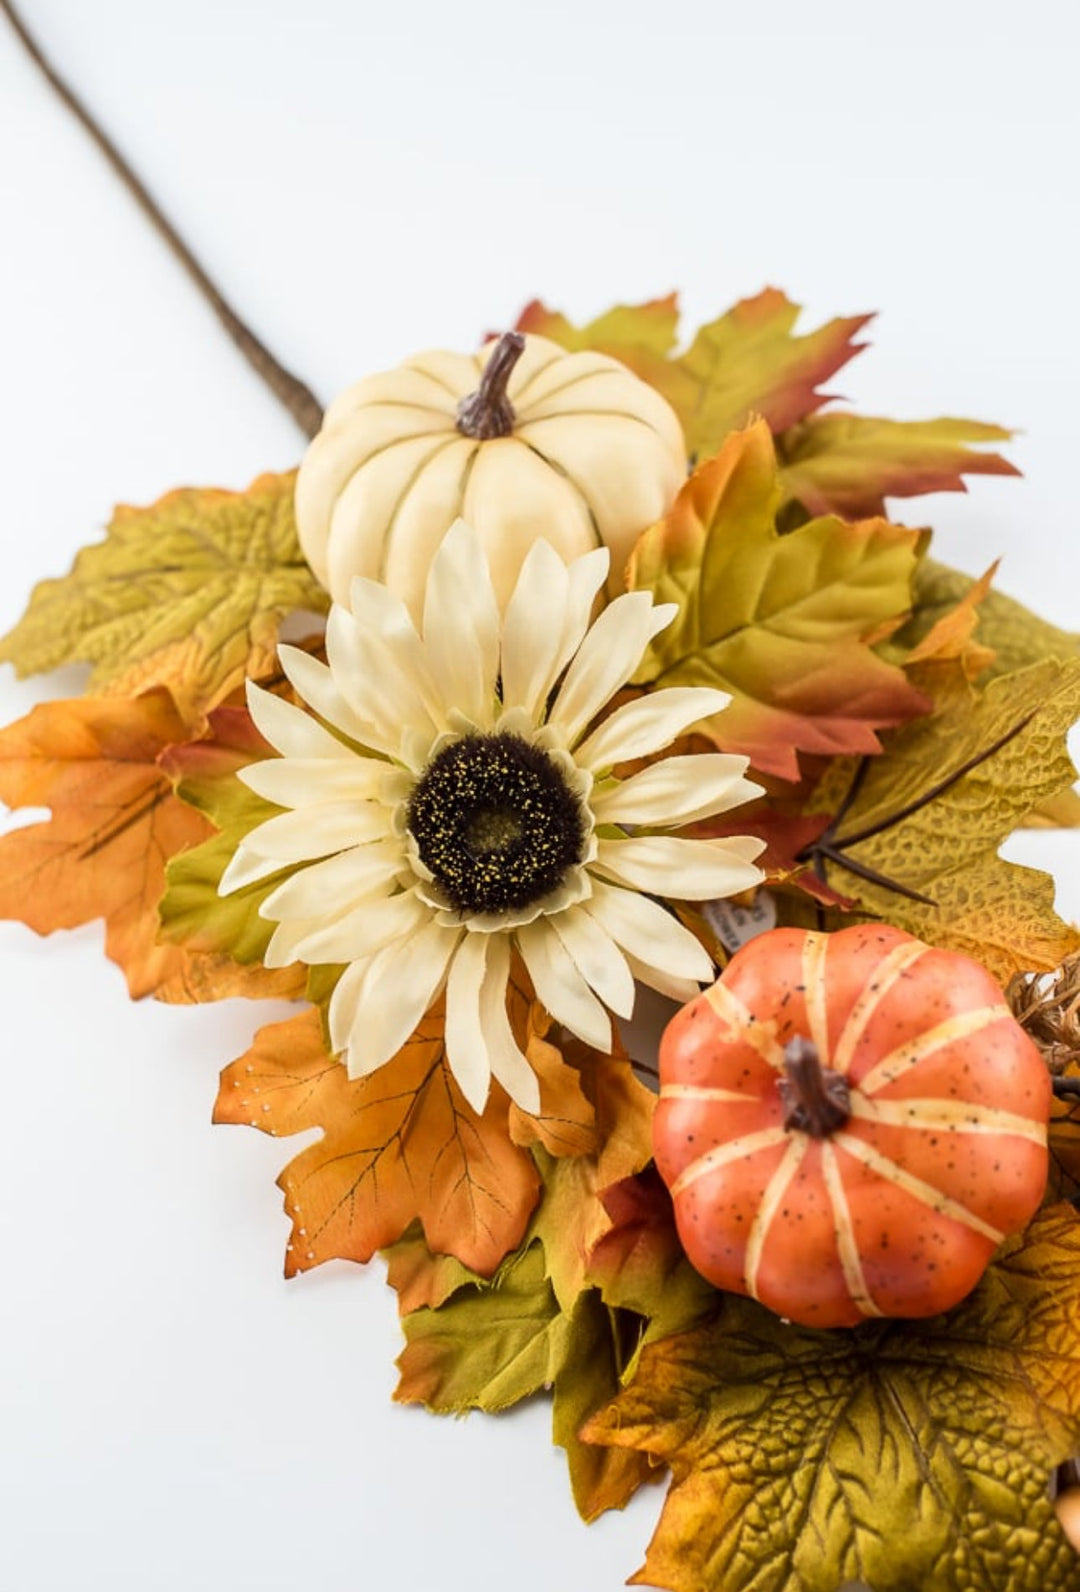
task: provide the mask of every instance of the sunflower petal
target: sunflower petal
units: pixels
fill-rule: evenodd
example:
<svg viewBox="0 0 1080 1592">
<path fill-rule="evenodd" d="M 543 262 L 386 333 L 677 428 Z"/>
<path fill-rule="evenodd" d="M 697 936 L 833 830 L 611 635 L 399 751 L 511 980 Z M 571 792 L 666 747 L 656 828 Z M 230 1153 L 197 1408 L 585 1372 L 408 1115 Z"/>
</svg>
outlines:
<svg viewBox="0 0 1080 1592">
<path fill-rule="evenodd" d="M 278 657 L 285 675 L 301 697 L 318 716 L 362 746 L 374 746 L 372 726 L 360 718 L 348 704 L 334 679 L 328 666 L 300 649 L 286 645 L 279 645 Z"/>
<path fill-rule="evenodd" d="M 380 582 L 356 576 L 352 583 L 350 604 L 353 615 L 363 632 L 376 635 L 404 661 L 429 714 L 440 729 L 445 727 L 441 717 L 442 699 L 431 673 L 425 648 L 407 607 L 401 598 Z"/>
<path fill-rule="evenodd" d="M 619 688 L 630 678 L 650 640 L 669 623 L 677 610 L 674 604 L 654 606 L 650 593 L 636 592 L 618 597 L 603 611 L 589 630 L 568 669 L 550 715 L 550 722 L 560 728 L 571 746 Z"/>
<path fill-rule="evenodd" d="M 607 1012 L 590 989 L 552 928 L 550 919 L 542 918 L 516 931 L 517 942 L 539 1000 L 552 1017 L 593 1048 L 606 1052 L 611 1048 L 611 1023 Z"/>
<path fill-rule="evenodd" d="M 264 738 L 280 753 L 289 757 L 310 758 L 347 759 L 356 755 L 300 707 L 275 695 L 249 680 L 246 689 L 248 707 L 256 727 Z"/>
<path fill-rule="evenodd" d="M 255 855 L 244 844 L 240 844 L 227 865 L 218 884 L 218 895 L 224 897 L 248 886 L 266 879 L 288 865 L 272 857 L 268 858 Z"/>
<path fill-rule="evenodd" d="M 716 969 L 707 952 L 693 934 L 660 905 L 635 891 L 618 887 L 594 878 L 592 894 L 582 908 L 601 925 L 626 955 L 637 977 L 642 977 L 639 968 L 648 967 L 688 988 L 692 980 L 694 995 L 699 984 L 713 982 Z"/>
<path fill-rule="evenodd" d="M 591 804 L 598 823 L 628 823 L 665 827 L 681 825 L 724 812 L 765 793 L 762 787 L 743 777 L 749 761 L 745 756 L 704 753 L 664 758 L 629 779 L 595 795 Z"/>
<path fill-rule="evenodd" d="M 540 1091 L 537 1076 L 515 1039 L 507 1010 L 507 990 L 511 960 L 510 939 L 504 935 L 490 935 L 488 939 L 486 974 L 480 997 L 480 1018 L 493 1075 L 519 1107 L 530 1114 L 536 1114 L 540 1108 Z"/>
<path fill-rule="evenodd" d="M 481 1015 L 481 997 L 487 970 L 488 935 L 466 934 L 451 962 L 446 987 L 446 1051 L 449 1067 L 467 1102 L 479 1114 L 483 1112 L 490 1088 L 491 1066 Z"/>
<path fill-rule="evenodd" d="M 712 899 L 733 895 L 759 884 L 765 875 L 750 861 L 764 849 L 764 841 L 754 837 L 730 837 L 710 841 L 663 836 L 640 836 L 621 840 L 600 839 L 594 868 L 615 881 L 653 895 L 680 900 Z"/>
<path fill-rule="evenodd" d="M 615 1014 L 625 1018 L 632 1014 L 634 1003 L 634 981 L 625 958 L 610 935 L 596 918 L 579 906 L 552 915 L 548 921 L 586 983 Z"/>
<path fill-rule="evenodd" d="M 569 585 L 569 571 L 550 544 L 542 540 L 534 543 L 525 559 L 505 613 L 501 649 L 502 712 L 519 707 L 534 716 L 541 712 L 556 677 Z"/>
<path fill-rule="evenodd" d="M 323 918 L 295 942 L 294 955 L 309 964 L 327 964 L 344 963 L 371 956 L 389 942 L 414 933 L 430 920 L 430 911 L 412 890 L 392 895 L 384 890 L 374 890 L 349 911 L 328 922 Z"/>
<path fill-rule="evenodd" d="M 619 707 L 585 740 L 575 753 L 575 760 L 596 773 L 619 763 L 651 755 L 662 750 L 693 725 L 721 711 L 732 700 L 727 693 L 705 687 L 671 687 L 649 693 Z"/>
<path fill-rule="evenodd" d="M 432 563 L 427 582 L 424 610 L 423 637 L 432 675 L 440 687 L 447 709 L 455 709 L 481 728 L 492 723 L 499 661 L 499 614 L 487 558 L 477 535 L 459 519 L 446 535 Z"/>
<path fill-rule="evenodd" d="M 327 654 L 331 670 L 349 705 L 361 721 L 375 726 L 381 747 L 395 755 L 404 735 L 415 730 L 432 740 L 437 730 L 424 702 L 424 695 L 410 665 L 406 647 L 400 649 L 376 634 L 366 632 L 348 610 L 336 604 L 331 608 L 326 631 Z"/>
<path fill-rule="evenodd" d="M 461 937 L 460 932 L 429 923 L 417 933 L 392 942 L 369 958 L 353 963 L 341 978 L 330 1000 L 329 1019 L 331 1042 L 336 1050 L 344 1050 L 350 1077 L 364 1077 L 391 1060 L 406 1043 L 436 997 L 445 978 L 449 961 Z"/>
<path fill-rule="evenodd" d="M 342 852 L 297 871 L 275 888 L 260 906 L 260 915 L 268 920 L 285 921 L 321 916 L 325 918 L 346 911 L 374 888 L 387 884 L 407 867 L 402 845 L 396 838 L 377 841 Z"/>
<path fill-rule="evenodd" d="M 386 763 L 376 759 L 351 755 L 345 758 L 308 758 L 286 757 L 270 759 L 247 765 L 236 772 L 240 781 L 264 799 L 282 807 L 296 808 L 310 804 L 347 800 L 368 800 L 380 796 L 390 769 Z"/>
<path fill-rule="evenodd" d="M 387 813 L 375 802 L 353 801 L 336 801 L 309 805 L 274 816 L 250 831 L 244 838 L 243 847 L 253 855 L 272 859 L 278 867 L 311 860 L 350 848 L 365 841 L 384 838 L 387 830 Z"/>
<path fill-rule="evenodd" d="M 627 959 L 637 981 L 681 1005 L 687 1004 L 701 993 L 700 984 L 694 981 L 681 979 L 665 973 L 647 964 L 640 964 L 631 955 Z"/>
</svg>

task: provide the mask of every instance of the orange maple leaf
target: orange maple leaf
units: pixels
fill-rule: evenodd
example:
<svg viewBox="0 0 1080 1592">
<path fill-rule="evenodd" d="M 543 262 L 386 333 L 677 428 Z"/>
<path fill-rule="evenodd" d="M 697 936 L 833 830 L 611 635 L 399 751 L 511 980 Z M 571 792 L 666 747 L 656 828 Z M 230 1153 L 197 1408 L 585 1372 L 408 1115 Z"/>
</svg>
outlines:
<svg viewBox="0 0 1080 1592">
<path fill-rule="evenodd" d="M 324 1135 L 287 1165 L 278 1179 L 293 1226 L 284 1268 L 288 1277 L 335 1257 L 367 1262 L 377 1249 L 393 1244 L 418 1217 L 431 1250 L 454 1256 L 474 1272 L 489 1277 L 507 1253 L 521 1242 L 541 1186 L 531 1155 L 513 1144 L 507 1133 L 507 1097 L 496 1085 L 482 1117 L 467 1106 L 445 1062 L 444 1012 L 436 1006 L 392 1061 L 367 1078 L 350 1080 L 344 1066 L 326 1053 L 317 1009 L 260 1030 L 250 1050 L 223 1071 L 214 1121 L 250 1125 L 277 1136 L 320 1127 Z"/>
<path fill-rule="evenodd" d="M 164 888 L 166 861 L 211 833 L 208 821 L 178 799 L 157 760 L 167 746 L 186 737 L 185 725 L 170 695 L 163 688 L 136 699 L 88 699 L 48 702 L 0 732 L 0 798 L 10 807 L 49 807 L 51 819 L 12 832 L 0 839 L 0 916 L 20 921 L 41 935 L 104 918 L 106 954 L 123 969 L 133 999 L 151 993 L 166 1001 L 183 1002 L 226 994 L 271 995 L 287 993 L 281 979 L 260 969 L 242 969 L 225 955 L 204 955 L 157 943 L 157 905 Z"/>
</svg>

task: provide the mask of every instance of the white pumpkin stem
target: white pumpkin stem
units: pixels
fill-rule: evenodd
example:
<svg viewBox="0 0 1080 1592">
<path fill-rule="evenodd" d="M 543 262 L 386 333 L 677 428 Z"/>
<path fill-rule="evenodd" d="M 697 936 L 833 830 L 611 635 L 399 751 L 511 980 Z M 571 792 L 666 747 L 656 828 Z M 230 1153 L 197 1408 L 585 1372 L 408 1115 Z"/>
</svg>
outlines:
<svg viewBox="0 0 1080 1592">
<path fill-rule="evenodd" d="M 74 115 L 207 302 L 237 348 L 310 439 L 321 427 L 322 406 L 310 389 L 279 362 L 236 313 L 123 156 L 72 89 L 56 71 L 10 0 L 0 0 L 0 13 L 6 16 L 18 39 L 63 104 Z"/>
<path fill-rule="evenodd" d="M 784 1108 L 784 1129 L 802 1131 L 815 1138 L 826 1139 L 850 1118 L 850 1094 L 847 1082 L 842 1074 L 823 1066 L 816 1046 L 807 1038 L 799 1036 L 791 1040 L 784 1049 L 785 1075 L 778 1084 Z"/>
<path fill-rule="evenodd" d="M 514 410 L 506 394 L 510 376 L 525 347 L 524 335 L 516 332 L 507 332 L 500 337 L 488 359 L 479 387 L 459 403 L 456 414 L 456 427 L 463 435 L 482 441 L 511 435 L 516 417 Z"/>
</svg>

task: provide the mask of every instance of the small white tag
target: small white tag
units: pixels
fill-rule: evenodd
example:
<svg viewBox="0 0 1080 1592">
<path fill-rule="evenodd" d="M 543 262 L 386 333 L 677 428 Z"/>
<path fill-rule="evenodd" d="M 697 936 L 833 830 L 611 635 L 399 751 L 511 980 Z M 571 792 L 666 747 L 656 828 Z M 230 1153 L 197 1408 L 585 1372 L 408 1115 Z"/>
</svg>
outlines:
<svg viewBox="0 0 1080 1592">
<path fill-rule="evenodd" d="M 728 952 L 734 952 L 754 938 L 774 928 L 777 921 L 776 901 L 768 891 L 759 890 L 751 907 L 738 906 L 726 899 L 718 899 L 702 904 L 702 914 Z"/>
</svg>

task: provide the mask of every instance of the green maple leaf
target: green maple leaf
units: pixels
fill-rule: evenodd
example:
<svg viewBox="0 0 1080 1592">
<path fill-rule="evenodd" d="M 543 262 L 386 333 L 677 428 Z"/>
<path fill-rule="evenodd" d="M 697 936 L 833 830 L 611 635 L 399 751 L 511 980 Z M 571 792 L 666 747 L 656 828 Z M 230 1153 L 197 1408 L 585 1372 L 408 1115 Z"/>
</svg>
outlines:
<svg viewBox="0 0 1080 1592">
<path fill-rule="evenodd" d="M 628 584 L 680 605 L 676 620 L 654 640 L 636 677 L 639 683 L 718 687 L 732 694 L 732 703 L 708 728 L 723 749 L 747 754 L 758 769 L 790 780 L 798 777 L 797 751 L 826 755 L 881 749 L 875 731 L 927 710 L 929 703 L 898 668 L 873 651 L 872 638 L 910 610 L 912 578 L 922 546 L 920 534 L 877 519 L 853 525 L 834 517 L 814 520 L 783 537 L 775 529 L 780 493 L 772 441 L 766 424 L 760 422 L 728 439 L 717 458 L 700 467 L 683 488 L 666 519 L 643 534 L 629 563 Z"/>
<path fill-rule="evenodd" d="M 222 707 L 210 715 L 208 738 L 170 749 L 161 764 L 174 781 L 178 797 L 210 819 L 219 833 L 172 859 L 166 870 L 167 888 L 158 908 L 162 939 L 202 951 L 224 952 L 245 966 L 262 960 L 275 925 L 259 915 L 259 907 L 281 879 L 276 875 L 222 897 L 218 885 L 241 840 L 259 824 L 282 811 L 254 794 L 236 776 L 237 769 L 274 753 L 258 733 L 246 709 Z"/>
<path fill-rule="evenodd" d="M 633 1383 L 583 1429 L 586 1440 L 642 1453 L 671 1467 L 674 1481 L 644 1566 L 633 1581 L 677 1592 L 830 1592 L 855 1579 L 886 1592 L 1078 1592 L 1080 1561 L 1058 1527 L 1047 1491 L 1051 1470 L 1080 1447 L 1080 1219 L 1070 1206 L 1040 1213 L 1024 1239 L 1002 1253 L 973 1294 L 954 1312 L 920 1323 L 882 1322 L 843 1332 L 816 1332 L 786 1324 L 753 1302 L 730 1297 L 709 1324 L 646 1348 Z"/>
<path fill-rule="evenodd" d="M 24 617 L 0 644 L 0 661 L 13 662 L 20 676 L 49 670 L 74 660 L 93 663 L 92 690 L 131 696 L 159 685 L 167 686 L 189 723 L 196 723 L 248 676 L 261 676 L 272 669 L 280 619 L 296 609 L 324 612 L 329 601 L 300 554 L 292 505 L 294 474 L 261 476 L 244 493 L 188 489 L 174 491 L 147 508 L 118 507 L 103 542 L 81 550 L 69 575 L 37 584 Z"/>
<path fill-rule="evenodd" d="M 624 1367 L 640 1341 L 641 1323 L 637 1317 L 608 1308 L 597 1289 L 583 1288 L 567 1311 L 561 1308 L 550 1279 L 542 1245 L 529 1235 L 520 1251 L 508 1258 L 490 1283 L 478 1278 L 460 1286 L 436 1308 L 421 1307 L 403 1316 L 407 1344 L 398 1361 L 401 1377 L 394 1396 L 398 1402 L 421 1403 L 435 1413 L 499 1412 L 545 1389 L 553 1390 L 553 1438 L 566 1451 L 572 1489 L 579 1512 L 588 1521 L 610 1508 L 621 1508 L 649 1476 L 651 1467 L 641 1455 L 621 1455 L 580 1441 L 579 1428 L 618 1392 Z"/>
<path fill-rule="evenodd" d="M 394 1396 L 399 1402 L 419 1402 L 437 1413 L 462 1413 L 473 1408 L 495 1413 L 517 1403 L 552 1382 L 565 1360 L 570 1320 L 562 1312 L 548 1278 L 542 1246 L 527 1238 L 522 1248 L 505 1262 L 491 1283 L 480 1281 L 459 1288 L 438 1308 L 421 1308 L 403 1318 L 407 1344 L 397 1363 L 402 1376 Z"/>
<path fill-rule="evenodd" d="M 812 515 L 835 512 L 854 519 L 885 513 L 885 497 L 908 497 L 930 492 L 966 490 L 963 479 L 968 473 L 1019 475 L 1018 469 L 996 452 L 978 452 L 971 444 L 1008 441 L 1012 434 L 1004 428 L 968 420 L 944 418 L 930 421 L 902 421 L 834 412 L 824 416 L 814 416 L 786 431 L 777 443 L 785 495 L 800 502 Z"/>
<path fill-rule="evenodd" d="M 1000 844 L 1039 803 L 1069 787 L 1075 777 L 1064 735 L 1080 714 L 1080 660 L 1048 660 L 990 682 L 982 694 L 975 694 L 958 666 L 938 684 L 935 713 L 893 732 L 883 755 L 868 762 L 833 843 L 853 869 L 868 869 L 928 898 L 931 904 L 909 899 L 842 866 L 839 857 L 826 862 L 828 882 L 858 897 L 863 908 L 929 943 L 962 952 L 982 962 L 1003 985 L 1017 972 L 1052 969 L 1080 945 L 1080 936 L 1054 913 L 1054 882 L 1049 875 L 1008 862 L 997 855 Z M 832 766 L 810 803 L 815 812 L 835 812 L 852 784 L 856 767 L 846 760 Z"/>
</svg>

